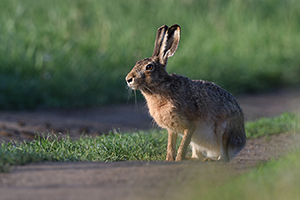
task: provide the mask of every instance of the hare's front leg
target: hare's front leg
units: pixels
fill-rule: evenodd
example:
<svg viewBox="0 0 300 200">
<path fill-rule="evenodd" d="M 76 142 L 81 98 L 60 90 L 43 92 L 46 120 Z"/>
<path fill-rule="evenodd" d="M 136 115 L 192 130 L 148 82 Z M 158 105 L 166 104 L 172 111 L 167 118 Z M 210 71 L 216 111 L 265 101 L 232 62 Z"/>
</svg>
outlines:
<svg viewBox="0 0 300 200">
<path fill-rule="evenodd" d="M 186 154 L 189 143 L 190 144 L 192 136 L 195 130 L 194 126 L 193 128 L 187 129 L 184 131 L 184 133 L 180 146 L 179 146 L 177 155 L 175 161 L 180 161 L 184 159 L 185 159 Z"/>
<path fill-rule="evenodd" d="M 166 161 L 173 161 L 175 160 L 176 152 L 176 143 L 178 134 L 172 131 L 168 130 L 168 139 L 167 154 Z"/>
</svg>

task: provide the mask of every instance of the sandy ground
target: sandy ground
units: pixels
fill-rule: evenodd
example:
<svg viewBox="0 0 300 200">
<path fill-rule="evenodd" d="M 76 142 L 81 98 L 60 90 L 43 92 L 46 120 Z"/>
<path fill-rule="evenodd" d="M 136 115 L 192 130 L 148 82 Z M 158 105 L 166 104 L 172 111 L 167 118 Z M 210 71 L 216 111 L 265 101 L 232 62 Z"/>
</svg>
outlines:
<svg viewBox="0 0 300 200">
<path fill-rule="evenodd" d="M 63 162 L 49 163 L 38 163 L 15 167 L 9 174 L 0 174 L 0 199 L 32 199 L 156 199 L 183 199 L 198 188 L 193 187 L 198 184 L 206 184 L 213 187 L 241 174 L 262 162 L 277 158 L 289 150 L 297 147 L 300 141 L 299 134 L 281 134 L 281 135 L 247 141 L 245 149 L 231 163 L 207 162 L 193 162 L 189 161 L 179 162 L 142 162 L 86 163 L 82 162 L 70 163 Z M 87 134 L 94 135 L 101 134 L 114 129 L 123 131 L 139 129 L 147 129 L 153 127 L 152 121 L 148 116 L 143 104 L 134 105 L 130 104 L 100 108 L 73 110 L 54 110 L 18 111 L 0 111 L 0 140 L 30 140 L 34 138 L 34 131 L 42 132 L 46 130 L 56 132 L 69 133 L 71 137 L 78 138 L 84 130 Z M 300 91 L 278 91 L 271 94 L 239 96 L 238 99 L 244 111 L 246 120 L 253 120 L 264 116 L 268 117 L 277 115 L 285 111 L 299 111 L 300 97 Z"/>
</svg>

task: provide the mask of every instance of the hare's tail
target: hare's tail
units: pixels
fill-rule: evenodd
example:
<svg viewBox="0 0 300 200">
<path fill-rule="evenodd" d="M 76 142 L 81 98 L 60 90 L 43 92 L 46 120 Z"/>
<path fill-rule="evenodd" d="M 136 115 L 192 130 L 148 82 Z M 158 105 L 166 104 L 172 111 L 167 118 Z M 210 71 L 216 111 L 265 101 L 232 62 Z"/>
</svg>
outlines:
<svg viewBox="0 0 300 200">
<path fill-rule="evenodd" d="M 235 157 L 244 147 L 246 143 L 246 140 L 245 133 L 244 129 L 238 130 L 233 130 L 227 129 L 223 135 L 223 145 L 221 148 L 220 156 L 220 160 L 229 161 Z"/>
</svg>

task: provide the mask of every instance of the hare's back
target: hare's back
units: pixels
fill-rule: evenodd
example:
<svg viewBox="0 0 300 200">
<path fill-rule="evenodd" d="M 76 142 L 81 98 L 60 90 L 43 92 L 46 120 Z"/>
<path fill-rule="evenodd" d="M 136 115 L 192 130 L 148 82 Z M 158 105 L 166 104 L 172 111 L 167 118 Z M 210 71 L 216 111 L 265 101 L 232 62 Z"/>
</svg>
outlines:
<svg viewBox="0 0 300 200">
<path fill-rule="evenodd" d="M 200 96 L 202 100 L 207 101 L 208 101 L 215 106 L 229 107 L 227 108 L 229 109 L 236 109 L 240 110 L 240 107 L 237 101 L 233 95 L 224 89 L 212 82 L 200 80 L 195 80 L 191 81 L 193 82 L 195 92 L 195 96 Z"/>
<path fill-rule="evenodd" d="M 192 80 L 186 77 L 175 74 L 172 74 L 171 77 L 172 80 L 170 86 L 172 99 L 177 103 L 183 108 L 196 115 L 202 114 L 201 115 L 210 113 L 215 116 L 220 115 L 226 116 L 234 114 L 235 115 L 243 115 L 240 107 L 236 99 L 227 91 L 216 84 L 212 82 L 201 80 Z"/>
</svg>

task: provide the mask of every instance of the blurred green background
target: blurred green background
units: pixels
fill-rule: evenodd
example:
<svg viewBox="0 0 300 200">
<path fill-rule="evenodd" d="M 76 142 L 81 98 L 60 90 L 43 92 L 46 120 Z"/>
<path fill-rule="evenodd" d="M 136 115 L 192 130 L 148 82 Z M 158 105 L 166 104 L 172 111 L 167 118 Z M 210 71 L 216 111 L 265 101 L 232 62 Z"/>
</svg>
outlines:
<svg viewBox="0 0 300 200">
<path fill-rule="evenodd" d="M 115 0 L 111 1 L 100 0 L 0 0 L 0 109 L 66 108 L 93 106 L 126 102 L 129 95 L 124 78 L 134 65 L 136 61 L 152 55 L 155 36 L 157 28 L 164 24 L 171 25 L 177 23 L 182 27 L 180 45 L 174 57 L 170 58 L 167 69 L 169 73 L 175 73 L 184 75 L 194 79 L 203 79 L 215 82 L 229 91 L 235 94 L 239 93 L 262 92 L 281 87 L 295 87 L 300 85 L 300 0 L 200 0 L 142 0 Z"/>
</svg>

